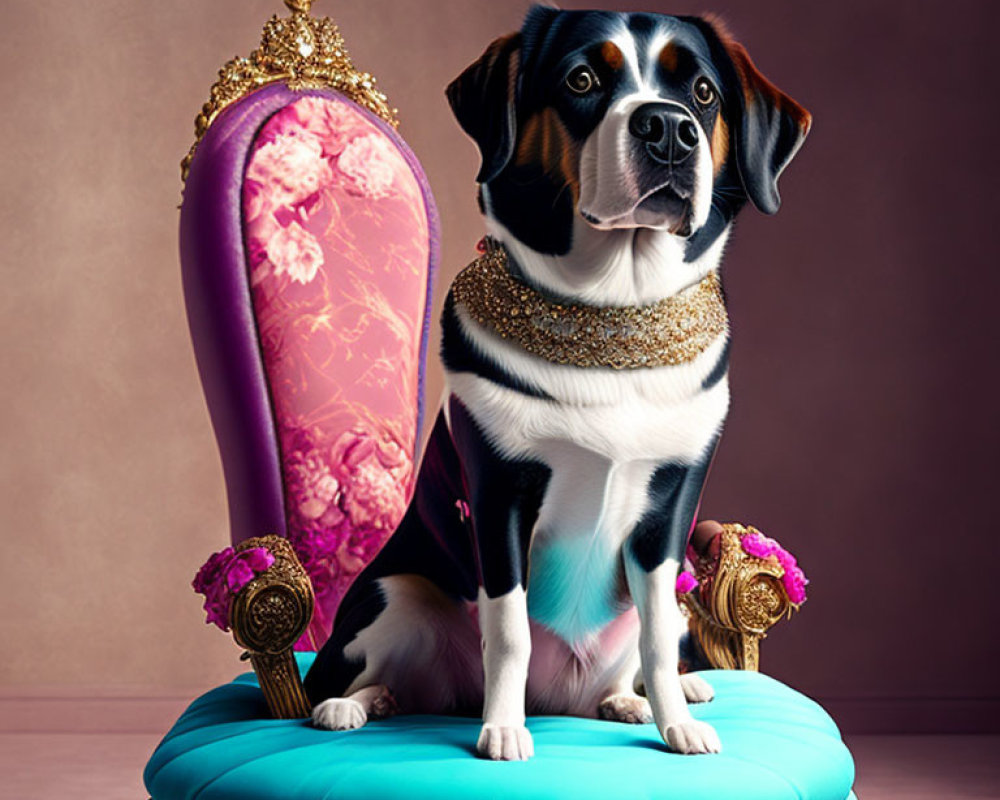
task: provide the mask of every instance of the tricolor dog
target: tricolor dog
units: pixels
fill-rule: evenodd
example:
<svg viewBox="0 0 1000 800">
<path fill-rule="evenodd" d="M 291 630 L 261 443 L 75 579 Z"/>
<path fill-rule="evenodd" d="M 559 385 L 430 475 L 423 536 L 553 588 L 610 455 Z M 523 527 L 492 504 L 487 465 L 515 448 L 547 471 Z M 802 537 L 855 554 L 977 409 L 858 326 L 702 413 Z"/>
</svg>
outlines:
<svg viewBox="0 0 1000 800">
<path fill-rule="evenodd" d="M 477 752 L 493 759 L 526 759 L 534 754 L 526 714 L 566 714 L 633 722 L 655 722 L 669 748 L 680 753 L 718 752 L 716 731 L 691 716 L 687 702 L 710 699 L 712 689 L 698 676 L 678 676 L 678 643 L 685 627 L 675 596 L 676 578 L 729 403 L 727 319 L 717 271 L 733 219 L 747 200 L 768 215 L 779 209 L 777 180 L 808 134 L 810 114 L 760 74 L 743 48 L 705 18 L 534 8 L 520 32 L 495 40 L 446 90 L 454 114 L 481 150 L 480 199 L 489 238 L 486 250 L 453 284 L 444 310 L 442 356 L 447 378 L 445 399 L 426 451 L 411 506 L 400 527 L 343 599 L 332 634 L 305 680 L 316 726 L 340 730 L 390 712 L 483 714 Z M 648 701 L 633 690 L 641 679 Z"/>
</svg>

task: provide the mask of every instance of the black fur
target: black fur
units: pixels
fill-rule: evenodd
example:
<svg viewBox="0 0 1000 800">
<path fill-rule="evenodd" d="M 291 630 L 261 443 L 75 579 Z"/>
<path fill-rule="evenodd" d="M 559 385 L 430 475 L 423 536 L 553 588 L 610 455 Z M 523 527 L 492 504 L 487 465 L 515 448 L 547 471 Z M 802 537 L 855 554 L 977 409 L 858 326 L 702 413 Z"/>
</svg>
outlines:
<svg viewBox="0 0 1000 800">
<path fill-rule="evenodd" d="M 726 341 L 717 361 L 710 372 L 703 380 L 701 385 L 702 391 L 707 391 L 716 385 L 727 373 L 729 369 L 729 360 L 731 339 L 727 337 Z"/>
<path fill-rule="evenodd" d="M 458 399 L 452 396 L 449 405 L 452 437 L 461 460 L 473 519 L 477 561 L 482 585 L 488 597 L 494 598 L 505 594 L 518 585 L 526 586 L 528 549 L 531 535 L 551 474 L 549 467 L 536 462 L 507 460 L 492 447 L 473 418 Z"/>
<path fill-rule="evenodd" d="M 638 565 L 647 572 L 652 572 L 668 558 L 682 564 L 690 532 L 693 526 L 714 449 L 714 443 L 704 458 L 692 465 L 670 463 L 662 465 L 653 473 L 648 486 L 650 501 L 648 509 L 636 525 L 629 537 L 626 546 Z"/>
<path fill-rule="evenodd" d="M 544 399 L 551 399 L 547 393 L 526 381 L 519 378 L 504 368 L 498 361 L 479 351 L 463 332 L 455 310 L 453 296 L 449 293 L 443 310 L 441 322 L 442 329 L 441 355 L 443 364 L 447 370 L 455 373 L 470 372 L 497 384 L 529 396 Z"/>
</svg>

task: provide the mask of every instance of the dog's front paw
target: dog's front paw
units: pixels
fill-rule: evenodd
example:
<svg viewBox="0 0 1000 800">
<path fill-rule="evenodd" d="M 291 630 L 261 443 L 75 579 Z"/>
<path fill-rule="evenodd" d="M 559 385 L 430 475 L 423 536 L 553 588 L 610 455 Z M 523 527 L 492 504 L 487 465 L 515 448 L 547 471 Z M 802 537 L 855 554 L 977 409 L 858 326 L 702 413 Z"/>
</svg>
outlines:
<svg viewBox="0 0 1000 800">
<path fill-rule="evenodd" d="M 714 689 L 705 679 L 694 673 L 688 673 L 680 676 L 680 680 L 684 695 L 688 703 L 698 703 L 711 701 L 714 697 Z"/>
<path fill-rule="evenodd" d="M 693 754 L 716 753 L 721 752 L 721 743 L 715 730 L 711 725 L 697 720 L 692 719 L 683 722 L 667 725 L 661 733 L 669 748 L 675 752 L 682 754 Z"/>
<path fill-rule="evenodd" d="M 598 707 L 598 715 L 601 719 L 634 724 L 651 723 L 653 716 L 648 700 L 637 695 L 621 694 L 613 694 L 601 701 Z"/>
<path fill-rule="evenodd" d="M 527 760 L 534 755 L 533 741 L 530 733 L 525 726 L 501 726 L 487 723 L 483 725 L 476 748 L 477 752 L 480 756 L 494 760 Z"/>
<path fill-rule="evenodd" d="M 367 721 L 367 715 L 362 705 L 358 701 L 348 698 L 330 698 L 319 703 L 312 709 L 312 720 L 315 727 L 335 731 L 351 730 L 362 727 Z"/>
</svg>

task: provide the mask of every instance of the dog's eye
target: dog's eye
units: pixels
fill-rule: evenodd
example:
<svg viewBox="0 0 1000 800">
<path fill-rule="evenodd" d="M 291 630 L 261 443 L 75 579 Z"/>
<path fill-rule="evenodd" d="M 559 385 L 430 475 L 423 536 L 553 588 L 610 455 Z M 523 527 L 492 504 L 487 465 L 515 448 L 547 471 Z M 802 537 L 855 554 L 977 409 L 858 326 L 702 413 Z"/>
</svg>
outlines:
<svg viewBox="0 0 1000 800">
<path fill-rule="evenodd" d="M 704 106 L 710 105 L 715 99 L 716 95 L 715 90 L 712 84 L 706 77 L 702 76 L 695 81 L 693 89 L 694 96 L 697 102 Z"/>
<path fill-rule="evenodd" d="M 599 86 L 599 81 L 593 71 L 589 67 L 581 66 L 576 68 L 570 73 L 566 79 L 566 84 L 570 90 L 577 94 L 583 95 L 589 92 L 593 89 Z"/>
</svg>

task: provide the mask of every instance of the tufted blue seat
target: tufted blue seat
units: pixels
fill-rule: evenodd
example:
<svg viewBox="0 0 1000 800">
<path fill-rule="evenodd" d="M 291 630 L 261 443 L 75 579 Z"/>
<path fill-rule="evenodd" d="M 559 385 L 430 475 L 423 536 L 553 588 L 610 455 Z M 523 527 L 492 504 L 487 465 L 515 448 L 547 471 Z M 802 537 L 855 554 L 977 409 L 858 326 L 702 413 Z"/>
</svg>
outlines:
<svg viewBox="0 0 1000 800">
<path fill-rule="evenodd" d="M 251 672 L 196 699 L 164 738 L 146 767 L 144 780 L 153 800 L 323 800 L 379 800 L 399 797 L 412 800 L 564 798 L 606 800 L 623 797 L 656 800 L 853 800 L 854 764 L 834 722 L 816 702 L 761 673 L 721 669 L 703 673 L 716 690 L 716 700 L 692 707 L 696 716 L 714 724 L 724 745 L 719 755 L 679 756 L 666 751 L 653 725 L 633 725 L 567 717 L 534 717 L 527 721 L 536 745 L 536 758 L 526 763 L 487 762 L 474 756 L 473 749 L 480 723 L 475 719 L 429 716 L 401 716 L 371 723 L 359 730 L 337 733 L 314 729 L 307 720 L 270 720 L 264 698 Z M 296 658 L 303 675 L 315 654 L 299 653 Z"/>
</svg>

